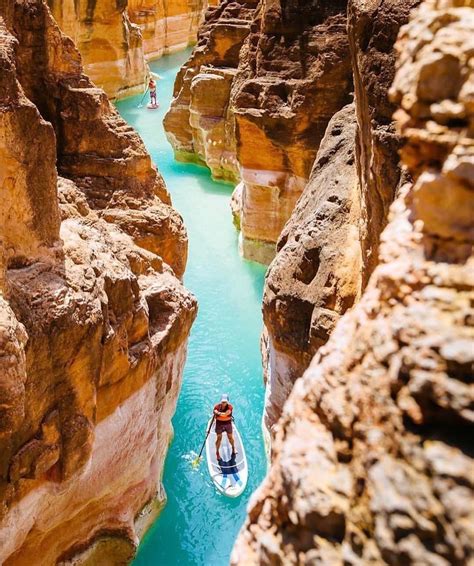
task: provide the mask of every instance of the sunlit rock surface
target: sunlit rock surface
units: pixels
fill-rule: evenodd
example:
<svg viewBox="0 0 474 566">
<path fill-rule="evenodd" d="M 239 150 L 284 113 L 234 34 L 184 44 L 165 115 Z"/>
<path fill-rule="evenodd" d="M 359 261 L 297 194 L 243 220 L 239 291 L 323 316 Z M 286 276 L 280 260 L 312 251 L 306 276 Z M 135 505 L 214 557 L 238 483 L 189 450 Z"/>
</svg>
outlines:
<svg viewBox="0 0 474 566">
<path fill-rule="evenodd" d="M 397 106 L 396 121 L 405 142 L 402 157 L 415 182 L 403 186 L 391 209 L 390 221 L 382 236 L 378 264 L 359 304 L 341 319 L 328 343 L 322 347 L 302 379 L 297 381 L 277 426 L 270 473 L 250 503 L 248 519 L 235 545 L 232 564 L 469 564 L 474 553 L 472 527 L 474 520 L 472 437 L 474 416 L 472 387 L 474 336 L 472 324 L 474 292 L 473 225 L 474 155 L 472 92 L 473 70 L 469 62 L 474 28 L 474 5 L 473 1 L 427 0 L 400 33 L 398 67 L 391 97 Z"/>
<path fill-rule="evenodd" d="M 73 39 L 82 56 L 85 71 L 94 83 L 101 88 L 112 98 L 126 96 L 143 90 L 146 75 L 148 71 L 147 60 L 159 57 L 166 53 L 185 48 L 196 41 L 198 27 L 202 20 L 208 4 L 205 0 L 47 0 L 55 18 L 64 33 Z"/>
<path fill-rule="evenodd" d="M 122 121 L 105 96 L 82 72 L 80 57 L 71 40 L 62 35 L 42 0 L 0 0 L 0 186 L 3 194 L 0 204 L 0 548 L 0 563 L 8 565 L 47 565 L 75 561 L 93 563 L 125 563 L 133 557 L 140 535 L 157 513 L 164 496 L 160 481 L 185 359 L 187 336 L 196 312 L 196 301 L 180 282 L 186 262 L 187 237 L 181 219 L 170 206 L 168 194 L 139 137 Z"/>
<path fill-rule="evenodd" d="M 233 113 L 230 106 L 231 88 L 238 68 L 240 50 L 250 31 L 250 26 L 259 0 L 223 0 L 218 7 L 209 9 L 204 22 L 200 29 L 197 45 L 191 57 L 180 70 L 176 79 L 172 104 L 164 122 L 168 138 L 174 149 L 176 158 L 185 161 L 197 161 L 207 165 L 215 178 L 227 180 L 236 183 L 239 178 Z"/>
<path fill-rule="evenodd" d="M 238 213 L 241 232 L 241 244 L 244 257 L 268 264 L 275 254 L 275 245 L 281 233 L 308 181 L 319 145 L 331 117 L 348 102 L 352 87 L 346 24 L 347 0 L 292 0 L 288 2 L 261 2 L 255 14 L 250 33 L 240 54 L 239 72 L 232 88 L 232 106 L 235 117 L 235 128 L 241 185 L 237 190 Z"/>
<path fill-rule="evenodd" d="M 320 142 L 331 116 L 348 102 L 351 88 L 351 75 L 346 26 L 346 1 L 328 2 L 322 0 L 281 2 L 236 1 L 225 0 L 215 9 L 209 11 L 195 51 L 178 76 L 175 87 L 175 98 L 165 121 L 165 127 L 178 159 L 197 160 L 208 165 L 214 177 L 240 182 L 233 199 L 233 210 L 236 222 L 242 231 L 241 247 L 244 257 L 268 264 L 275 254 L 275 244 L 308 180 Z"/>
<path fill-rule="evenodd" d="M 185 48 L 196 41 L 198 28 L 201 23 L 208 4 L 207 0 L 128 0 L 128 11 L 131 21 L 140 26 L 143 39 L 143 50 L 146 58 L 156 58 L 168 53 Z M 208 2 L 212 5 L 217 2 Z"/>
<path fill-rule="evenodd" d="M 112 97 L 123 96 L 138 92 L 143 88 L 147 67 L 144 55 L 142 35 L 139 27 L 130 20 L 127 8 L 127 0 L 93 0 L 47 0 L 54 17 L 64 33 L 73 39 L 83 58 L 85 71 L 94 83 Z"/>
</svg>

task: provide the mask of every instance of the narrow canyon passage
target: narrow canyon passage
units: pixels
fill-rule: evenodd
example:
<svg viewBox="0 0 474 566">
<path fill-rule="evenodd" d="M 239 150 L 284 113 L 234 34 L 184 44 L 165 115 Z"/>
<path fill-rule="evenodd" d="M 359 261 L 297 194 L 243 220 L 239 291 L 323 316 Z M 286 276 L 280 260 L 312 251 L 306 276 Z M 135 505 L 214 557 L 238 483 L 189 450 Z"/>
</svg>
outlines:
<svg viewBox="0 0 474 566">
<path fill-rule="evenodd" d="M 167 457 L 164 482 L 168 497 L 167 505 L 157 522 L 145 537 L 134 564 L 169 566 L 173 565 L 216 566 L 227 564 L 238 531 L 244 520 L 248 499 L 264 476 L 266 466 L 261 431 L 261 419 L 264 394 L 259 346 L 261 326 L 261 301 L 265 267 L 240 259 L 237 249 L 238 235 L 233 225 L 229 205 L 232 187 L 212 181 L 205 168 L 174 162 L 172 147 L 167 142 L 162 124 L 163 117 L 171 101 L 173 84 L 177 72 L 189 55 L 188 51 L 162 58 L 151 65 L 152 70 L 164 78 L 158 82 L 159 110 L 137 109 L 141 95 L 117 103 L 118 112 L 139 132 L 165 180 L 177 210 L 183 215 L 189 236 L 189 260 L 184 282 L 199 300 L 199 314 L 191 335 L 183 387 L 173 422 L 175 437 Z M 221 392 L 229 393 L 237 423 L 244 439 L 250 470 L 249 483 L 243 496 L 236 500 L 229 499 L 217 493 L 211 483 L 203 461 L 198 471 L 193 471 L 190 460 L 201 444 L 208 417 Z"/>
</svg>

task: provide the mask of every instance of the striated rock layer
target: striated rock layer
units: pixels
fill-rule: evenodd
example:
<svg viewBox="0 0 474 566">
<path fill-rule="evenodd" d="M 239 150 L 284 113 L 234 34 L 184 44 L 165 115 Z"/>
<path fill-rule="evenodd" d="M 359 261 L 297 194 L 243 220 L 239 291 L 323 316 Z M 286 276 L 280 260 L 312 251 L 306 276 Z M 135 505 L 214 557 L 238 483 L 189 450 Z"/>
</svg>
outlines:
<svg viewBox="0 0 474 566">
<path fill-rule="evenodd" d="M 147 60 L 159 57 L 166 53 L 185 48 L 196 41 L 197 30 L 208 4 L 207 0 L 47 0 L 55 18 L 64 33 L 73 39 L 82 55 L 85 70 L 89 77 L 112 98 L 126 96 L 143 90 L 145 78 L 148 72 Z"/>
<path fill-rule="evenodd" d="M 175 88 L 175 98 L 165 121 L 165 127 L 178 159 L 198 160 L 208 165 L 215 177 L 240 182 L 232 201 L 237 224 L 242 230 L 242 249 L 244 257 L 267 263 L 273 258 L 278 237 L 309 177 L 318 147 L 330 118 L 349 101 L 351 75 L 346 28 L 346 0 L 328 2 L 323 0 L 280 2 L 236 1 L 224 0 L 216 9 L 209 11 L 195 51 L 178 76 Z"/>
<path fill-rule="evenodd" d="M 241 52 L 239 70 L 232 90 L 232 105 L 236 123 L 237 157 L 240 171 L 241 183 L 236 189 L 237 213 L 241 230 L 241 244 L 244 257 L 268 264 L 275 255 L 275 245 L 285 224 L 308 181 L 318 149 L 330 118 L 349 101 L 349 94 L 352 88 L 346 25 L 347 0 L 289 0 L 291 1 L 261 2 L 255 15 L 250 34 Z"/>
<path fill-rule="evenodd" d="M 277 243 L 277 257 L 270 267 L 266 282 L 263 306 L 265 329 L 262 345 L 267 391 L 264 423 L 269 431 L 276 422 L 296 379 L 303 374 L 316 352 L 328 339 L 339 317 L 357 301 L 377 261 L 380 234 L 386 223 L 388 210 L 401 179 L 398 154 L 400 142 L 391 117 L 396 107 L 389 101 L 388 91 L 395 74 L 395 56 L 394 45 L 398 31 L 418 1 L 367 2 L 359 0 L 351 0 L 348 5 L 349 21 L 348 27 L 355 88 L 355 111 L 343 110 L 332 119 L 317 157 L 315 168 L 299 202 Z"/>
<path fill-rule="evenodd" d="M 54 17 L 64 33 L 73 39 L 83 58 L 85 71 L 94 83 L 104 90 L 111 97 L 124 96 L 142 91 L 147 70 L 142 35 L 139 26 L 131 22 L 127 8 L 127 0 L 93 0 L 47 0 Z"/>
<path fill-rule="evenodd" d="M 143 38 L 143 49 L 145 56 L 149 59 L 160 57 L 164 54 L 183 49 L 196 42 L 199 25 L 202 21 L 208 4 L 215 5 L 217 0 L 209 2 L 205 0 L 128 0 L 128 11 L 131 21 L 140 26 Z"/>
<path fill-rule="evenodd" d="M 304 377 L 296 383 L 277 428 L 271 471 L 251 502 L 247 521 L 234 548 L 232 564 L 469 564 L 473 558 L 474 493 L 472 447 L 474 334 L 472 324 L 474 291 L 473 266 L 474 117 L 472 103 L 473 72 L 470 57 L 474 27 L 474 3 L 470 0 L 426 0 L 398 36 L 399 64 L 391 98 L 400 108 L 395 116 L 405 144 L 401 155 L 415 182 L 404 186 L 392 207 L 390 221 L 383 234 L 378 265 L 359 304 L 341 319 L 327 345 L 321 348 Z"/>
<path fill-rule="evenodd" d="M 164 496 L 160 481 L 186 353 L 187 336 L 196 313 L 196 301 L 180 283 L 186 260 L 187 238 L 181 219 L 170 206 L 168 194 L 139 137 L 118 115 L 102 92 L 82 72 L 80 57 L 70 39 L 62 35 L 42 0 L 0 0 L 0 186 L 2 190 L 0 241 L 0 563 L 17 565 L 68 563 L 124 563 L 132 558 L 142 532 L 158 511 Z"/>
<path fill-rule="evenodd" d="M 249 31 L 259 0 L 223 0 L 217 8 L 209 9 L 204 22 L 199 31 L 198 42 L 190 58 L 181 69 L 175 81 L 173 101 L 164 121 L 168 139 L 173 147 L 176 159 L 184 161 L 197 161 L 207 165 L 214 177 L 236 183 L 239 178 L 233 115 L 230 105 L 231 88 L 238 68 L 240 51 Z"/>
</svg>

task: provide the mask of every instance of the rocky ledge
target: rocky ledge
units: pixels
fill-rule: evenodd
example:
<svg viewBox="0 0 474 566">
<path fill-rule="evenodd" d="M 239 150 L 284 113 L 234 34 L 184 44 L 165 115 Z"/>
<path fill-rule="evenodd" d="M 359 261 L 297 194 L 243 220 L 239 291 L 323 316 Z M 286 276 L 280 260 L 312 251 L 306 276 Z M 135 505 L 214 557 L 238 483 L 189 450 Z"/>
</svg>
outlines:
<svg viewBox="0 0 474 566">
<path fill-rule="evenodd" d="M 71 40 L 62 35 L 43 0 L 0 0 L 0 184 L 2 188 L 0 246 L 0 563 L 7 565 L 126 562 L 132 558 L 141 535 L 158 512 L 165 496 L 160 482 L 164 460 L 172 432 L 171 421 L 180 387 L 188 334 L 196 312 L 196 301 L 180 282 L 186 264 L 187 236 L 180 216 L 171 208 L 168 193 L 138 135 L 118 116 L 103 91 L 95 87 L 83 73 L 80 57 Z"/>
</svg>

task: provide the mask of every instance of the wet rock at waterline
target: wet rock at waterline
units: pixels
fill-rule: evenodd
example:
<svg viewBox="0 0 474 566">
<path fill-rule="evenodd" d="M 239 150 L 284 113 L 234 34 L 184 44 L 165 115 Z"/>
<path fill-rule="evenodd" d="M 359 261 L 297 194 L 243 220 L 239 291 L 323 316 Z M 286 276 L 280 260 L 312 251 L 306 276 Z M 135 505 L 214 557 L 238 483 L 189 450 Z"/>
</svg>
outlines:
<svg viewBox="0 0 474 566">
<path fill-rule="evenodd" d="M 427 0 L 413 15 L 410 25 L 400 31 L 398 69 L 391 96 L 397 106 L 396 122 L 405 141 L 402 159 L 415 180 L 403 186 L 391 209 L 390 222 L 382 235 L 379 262 L 359 304 L 341 319 L 326 346 L 322 347 L 302 379 L 297 381 L 276 428 L 270 473 L 250 504 L 248 519 L 234 549 L 232 564 L 469 564 L 474 553 L 472 532 L 474 501 L 472 446 L 473 416 L 472 386 L 474 339 L 472 325 L 474 293 L 472 244 L 473 192 L 472 70 L 468 58 L 474 30 L 473 2 Z"/>
<path fill-rule="evenodd" d="M 180 283 L 186 260 L 187 239 L 182 221 L 169 204 L 169 196 L 139 137 L 118 115 L 102 92 L 82 72 L 80 57 L 70 39 L 62 35 L 42 0 L 1 2 L 0 7 L 0 89 L 3 95 L 0 110 L 0 185 L 2 189 L 0 243 L 0 563 L 8 565 L 65 563 L 71 560 L 120 563 L 131 560 L 143 530 L 156 515 L 164 496 L 159 481 L 171 433 L 171 420 L 179 392 L 189 330 L 196 313 L 196 300 Z"/>
<path fill-rule="evenodd" d="M 253 17 L 259 0 L 243 1 L 223 0 L 218 7 L 209 10 L 205 20 L 199 31 L 198 42 L 190 58 L 183 66 L 177 76 L 174 89 L 174 98 L 164 121 L 166 132 L 178 160 L 203 163 L 209 167 L 214 178 L 226 180 L 236 183 L 239 178 L 233 115 L 230 105 L 231 90 L 240 60 L 239 55 L 243 44 L 249 33 Z"/>
</svg>

